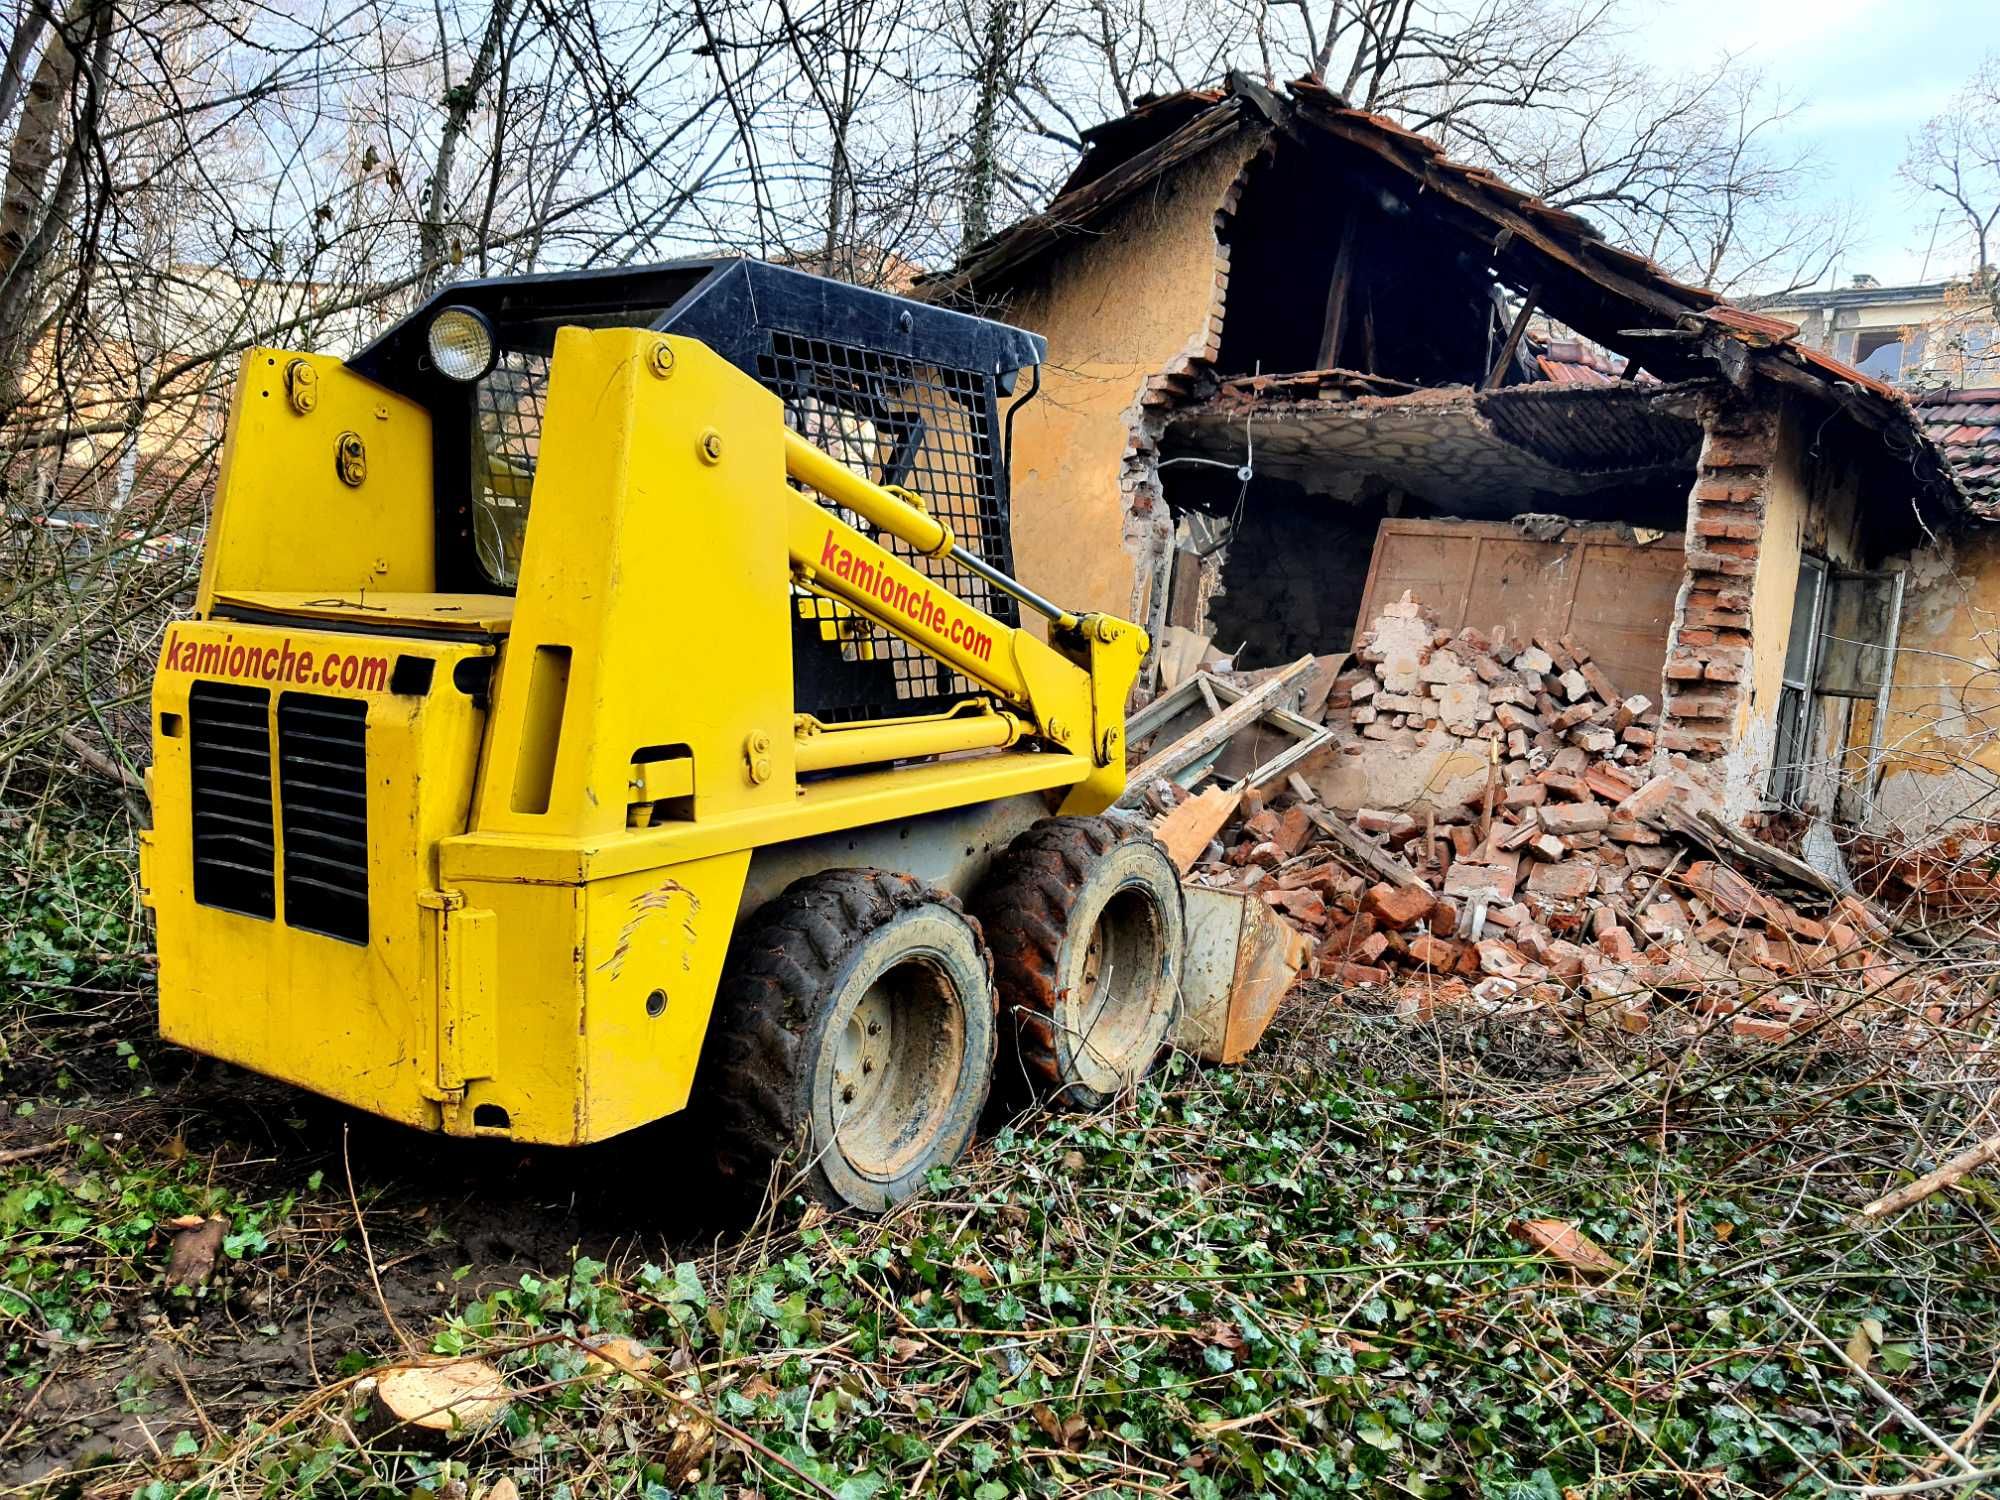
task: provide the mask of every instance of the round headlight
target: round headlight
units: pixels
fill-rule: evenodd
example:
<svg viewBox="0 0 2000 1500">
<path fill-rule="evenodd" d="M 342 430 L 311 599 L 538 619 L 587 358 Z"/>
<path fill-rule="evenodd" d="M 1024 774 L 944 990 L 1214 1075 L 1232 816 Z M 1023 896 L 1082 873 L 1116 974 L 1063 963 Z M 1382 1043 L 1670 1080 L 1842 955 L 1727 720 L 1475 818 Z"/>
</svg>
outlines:
<svg viewBox="0 0 2000 1500">
<path fill-rule="evenodd" d="M 483 314 L 469 307 L 453 305 L 442 309 L 430 323 L 427 336 L 428 352 L 433 365 L 441 374 L 458 381 L 469 382 L 479 380 L 492 369 L 496 356 L 496 343 L 492 326 Z"/>
</svg>

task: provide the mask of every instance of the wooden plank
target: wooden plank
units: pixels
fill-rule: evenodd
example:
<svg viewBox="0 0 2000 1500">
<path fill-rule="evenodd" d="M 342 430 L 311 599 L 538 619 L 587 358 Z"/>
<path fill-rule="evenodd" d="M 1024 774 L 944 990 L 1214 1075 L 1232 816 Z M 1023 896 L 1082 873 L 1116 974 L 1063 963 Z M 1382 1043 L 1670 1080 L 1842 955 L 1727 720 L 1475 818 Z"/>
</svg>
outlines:
<svg viewBox="0 0 2000 1500">
<path fill-rule="evenodd" d="M 1391 519 L 1382 522 L 1374 548 L 1369 580 L 1358 617 L 1356 639 L 1370 627 L 1383 608 L 1408 592 L 1438 614 L 1440 627 L 1454 632 L 1465 623 L 1464 612 L 1477 559 L 1478 523 L 1452 524 Z"/>
<path fill-rule="evenodd" d="M 1389 519 L 1380 524 L 1356 633 L 1367 630 L 1382 608 L 1408 590 L 1439 614 L 1440 627 L 1454 631 L 1468 625 L 1487 633 L 1503 628 L 1511 640 L 1572 635 L 1624 690 L 1657 698 L 1675 599 L 1686 561 L 1681 533 L 1665 533 L 1646 545 L 1626 541 L 1615 529 L 1579 526 L 1558 542 L 1529 542 L 1508 522 Z"/>
<path fill-rule="evenodd" d="M 1551 623 L 1568 619 L 1576 584 L 1575 549 L 1559 543 L 1528 541 L 1510 527 L 1505 536 L 1481 536 L 1477 543 L 1477 561 L 1465 595 L 1465 622 L 1490 635 L 1502 630 L 1518 647 L 1537 634 L 1549 634 Z"/>
<path fill-rule="evenodd" d="M 1309 738 L 1303 739 L 1259 765 L 1244 778 L 1240 785 L 1252 788 L 1263 786 L 1281 775 L 1332 740 L 1334 731 L 1331 726 L 1319 726 Z"/>
<path fill-rule="evenodd" d="M 1317 370 L 1336 369 L 1339 359 L 1348 295 L 1352 281 L 1357 216 L 1350 212 L 1344 218 L 1334 260 L 1318 353 Z"/>
<path fill-rule="evenodd" d="M 1658 703 L 1664 659 L 1686 559 L 1678 534 L 1669 534 L 1644 547 L 1608 538 L 1586 542 L 1577 561 L 1575 595 L 1567 633 L 1583 646 L 1624 694 L 1643 694 Z"/>
<path fill-rule="evenodd" d="M 1162 693 L 1129 719 L 1126 726 L 1127 745 L 1139 744 L 1197 701 L 1199 696 L 1199 673 Z"/>
<path fill-rule="evenodd" d="M 1125 801 L 1151 781 L 1170 776 L 1217 753 L 1238 733 L 1258 720 L 1285 696 L 1293 681 L 1312 667 L 1314 658 L 1308 654 L 1257 686 L 1220 713 L 1154 754 L 1128 775 Z M 1199 674 L 1192 681 L 1200 684 L 1206 674 Z"/>
<path fill-rule="evenodd" d="M 1541 288 L 1539 284 L 1529 287 L 1518 313 L 1489 372 L 1481 386 L 1481 390 L 1492 390 L 1499 387 L 1506 371 L 1513 361 L 1541 296 Z"/>
<path fill-rule="evenodd" d="M 1326 742 L 1332 733 L 1318 719 L 1283 707 L 1275 707 L 1233 739 L 1214 767 L 1219 780 L 1258 787 Z M 1326 674 L 1326 664 L 1336 661 L 1344 665 L 1348 658 L 1344 652 L 1333 657 L 1315 657 L 1315 665 L 1299 685 L 1299 691 L 1310 695 L 1322 677 L 1326 678 L 1319 705 L 1323 715 L 1326 689 L 1331 689 L 1331 676 Z M 1244 690 L 1223 679 L 1216 679 L 1215 686 L 1222 697 L 1234 702 Z"/>
<path fill-rule="evenodd" d="M 1305 806 L 1309 819 L 1353 860 L 1382 879 L 1397 886 L 1429 888 L 1427 883 L 1402 859 L 1369 842 L 1343 820 L 1309 802 Z"/>
<path fill-rule="evenodd" d="M 1184 876 L 1240 803 L 1244 790 L 1213 787 L 1175 806 L 1155 824 L 1154 832 Z"/>
</svg>

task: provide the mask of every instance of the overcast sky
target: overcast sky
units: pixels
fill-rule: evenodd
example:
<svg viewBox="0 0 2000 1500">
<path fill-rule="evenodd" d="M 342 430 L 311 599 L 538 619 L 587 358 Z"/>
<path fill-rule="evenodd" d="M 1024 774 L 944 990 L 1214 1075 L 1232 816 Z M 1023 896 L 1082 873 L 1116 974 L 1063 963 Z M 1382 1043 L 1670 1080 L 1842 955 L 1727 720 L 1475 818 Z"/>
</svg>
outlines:
<svg viewBox="0 0 2000 1500">
<path fill-rule="evenodd" d="M 1896 175 L 1908 137 L 1930 116 L 1942 110 L 1984 52 L 2000 50 L 2000 0 L 1661 0 L 1653 19 L 1642 24 L 1635 49 L 1664 65 L 1697 66 L 1726 51 L 1766 68 L 1805 104 L 1791 128 L 1819 150 L 1824 193 L 1833 198 L 1850 197 L 1861 211 L 1857 234 L 1837 276 L 1843 284 L 1856 272 L 1872 273 L 1886 283 L 1916 280 L 1923 273 L 1937 207 L 1917 204 Z M 1933 254 L 1927 275 L 1959 270 Z"/>
</svg>

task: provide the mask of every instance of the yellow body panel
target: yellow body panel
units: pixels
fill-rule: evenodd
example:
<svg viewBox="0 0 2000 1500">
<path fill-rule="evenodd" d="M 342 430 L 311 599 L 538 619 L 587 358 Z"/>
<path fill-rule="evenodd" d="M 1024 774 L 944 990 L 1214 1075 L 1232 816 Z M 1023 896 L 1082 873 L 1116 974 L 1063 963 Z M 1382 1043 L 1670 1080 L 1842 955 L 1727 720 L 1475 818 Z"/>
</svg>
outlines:
<svg viewBox="0 0 2000 1500">
<path fill-rule="evenodd" d="M 431 418 L 425 409 L 358 376 L 333 357 L 254 348 L 244 354 L 233 395 L 197 602 L 198 613 L 208 613 L 218 594 L 242 589 L 338 591 L 424 592 L 436 587 L 434 523 L 431 506 Z M 338 466 L 341 439 L 350 433 L 360 441 L 366 475 L 358 486 L 342 479 Z M 312 372 L 310 407 L 300 412 L 291 392 L 301 387 L 296 366 Z"/>
<path fill-rule="evenodd" d="M 435 662 L 435 678 L 448 684 L 457 661 L 489 654 L 487 646 L 396 641 L 310 630 L 193 621 L 169 627 L 154 688 L 153 832 L 143 873 L 157 919 L 162 1032 L 171 1040 L 409 1123 L 437 1125 L 439 906 L 436 899 L 436 847 L 466 824 L 483 718 L 466 695 L 440 691 L 425 702 L 386 693 L 396 656 L 417 655 Z M 286 693 L 365 699 L 371 772 L 367 806 L 371 941 L 365 947 L 288 926 L 282 882 L 278 883 L 276 916 L 267 920 L 196 903 L 190 838 L 189 692 L 197 681 L 221 681 L 268 693 L 272 717 Z M 282 825 L 273 829 L 283 862 Z"/>
<path fill-rule="evenodd" d="M 516 600 L 508 594 L 442 594 L 363 590 L 344 596 L 323 591 L 234 591 L 217 593 L 211 607 L 242 616 L 282 616 L 292 620 L 324 622 L 328 625 L 377 623 L 387 619 L 403 625 L 443 631 L 505 635 L 511 627 Z"/>
<path fill-rule="evenodd" d="M 253 350 L 239 382 L 197 619 L 170 631 L 155 688 L 154 828 L 146 835 L 143 880 L 159 921 L 162 1029 L 173 1040 L 415 1126 L 559 1144 L 600 1139 L 680 1109 L 688 1098 L 753 852 L 775 845 L 1040 792 L 1069 811 L 1101 811 L 1123 788 L 1122 705 L 1146 647 L 1142 631 L 1104 616 L 1060 623 L 1048 644 L 983 614 L 787 483 L 803 467 L 777 398 L 699 343 L 639 331 L 563 329 L 557 334 L 515 596 L 435 594 L 429 417 L 330 361 L 312 360 L 311 401 L 293 400 L 293 355 Z M 285 759 L 279 708 L 291 692 L 366 703 L 367 938 L 362 943 L 294 927 L 282 898 L 268 920 L 196 901 L 190 691 L 204 680 L 267 692 L 274 764 Z M 836 599 L 860 629 L 893 631 L 970 677 L 981 693 L 951 716 L 825 727 L 795 714 L 791 649 L 794 585 Z M 812 482 L 905 540 L 939 531 L 904 495 L 816 463 Z M 270 815 L 280 887 L 288 876 L 283 781 L 274 776 Z M 368 453 L 364 476 L 335 467 L 335 440 L 359 430 Z"/>
</svg>

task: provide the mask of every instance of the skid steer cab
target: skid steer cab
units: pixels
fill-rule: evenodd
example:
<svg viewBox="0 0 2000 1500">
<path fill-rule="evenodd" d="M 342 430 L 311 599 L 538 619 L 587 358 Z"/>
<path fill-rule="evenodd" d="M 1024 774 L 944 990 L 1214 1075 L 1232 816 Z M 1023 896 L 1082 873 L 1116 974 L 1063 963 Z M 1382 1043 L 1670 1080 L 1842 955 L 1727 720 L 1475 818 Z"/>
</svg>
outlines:
<svg viewBox="0 0 2000 1500">
<path fill-rule="evenodd" d="M 1124 787 L 1123 705 L 1149 643 L 1132 623 L 1055 606 L 1011 577 L 1006 434 L 1043 342 L 1006 326 L 748 261 L 719 261 L 455 285 L 350 361 L 257 348 L 242 362 L 194 616 L 168 630 L 154 687 L 153 827 L 143 836 L 143 883 L 158 920 L 161 1031 L 175 1042 L 419 1128 L 558 1145 L 597 1141 L 697 1104 L 726 1167 L 759 1192 L 773 1179 L 835 1204 L 879 1211 L 964 1150 L 996 1078 L 1010 1094 L 1087 1107 L 1109 1099 L 1154 1065 L 1175 1018 L 1184 925 L 1177 873 L 1148 833 L 1106 814 Z"/>
</svg>

